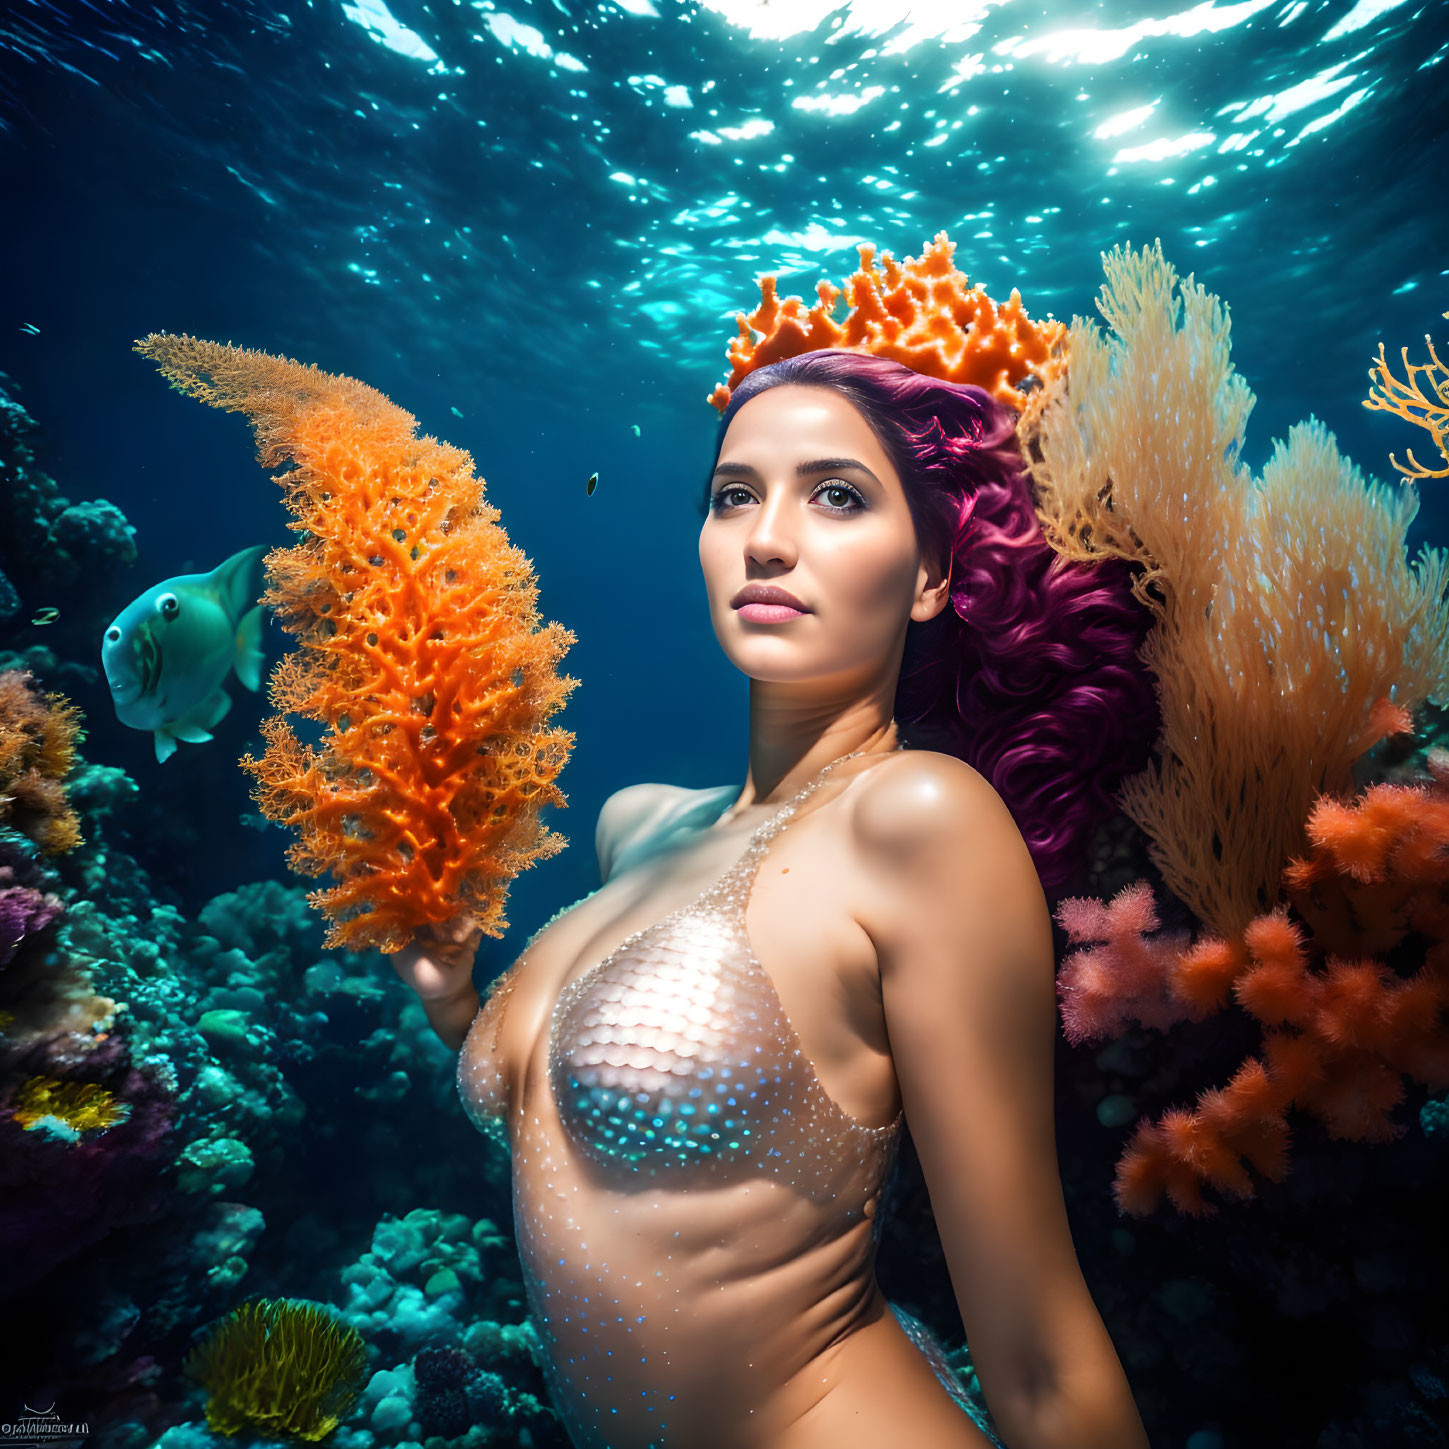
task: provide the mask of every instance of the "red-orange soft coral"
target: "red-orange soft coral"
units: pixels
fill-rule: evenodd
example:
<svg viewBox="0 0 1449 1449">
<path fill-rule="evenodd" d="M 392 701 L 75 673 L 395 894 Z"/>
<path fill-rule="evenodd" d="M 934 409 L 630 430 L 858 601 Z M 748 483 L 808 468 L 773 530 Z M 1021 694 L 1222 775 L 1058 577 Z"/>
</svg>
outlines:
<svg viewBox="0 0 1449 1449">
<path fill-rule="evenodd" d="M 1146 882 L 1125 889 L 1110 907 L 1082 899 L 1063 903 L 1057 918 L 1073 939 L 1101 942 L 1064 962 L 1058 985 L 1068 1038 L 1076 1042 L 1107 1036 L 1130 1017 L 1158 1029 L 1173 1020 L 1195 1019 L 1232 998 L 1263 1027 L 1262 1058 L 1248 1057 L 1225 1089 L 1201 1092 L 1196 1110 L 1174 1109 L 1138 1125 L 1118 1164 L 1114 1194 L 1124 1213 L 1150 1213 L 1165 1194 L 1181 1211 L 1199 1216 L 1217 1211 L 1202 1195 L 1207 1186 L 1239 1199 L 1254 1194 L 1244 1162 L 1272 1181 L 1287 1174 L 1288 1111 L 1308 1112 L 1339 1139 L 1386 1143 L 1406 1130 L 1388 1115 L 1403 1098 L 1405 1075 L 1434 1090 L 1449 1087 L 1449 924 L 1444 897 L 1449 875 L 1449 754 L 1430 753 L 1431 782 L 1414 786 L 1373 785 L 1352 804 L 1326 797 L 1316 803 L 1306 828 L 1313 848 L 1284 871 L 1285 892 L 1310 929 L 1291 920 L 1285 902 L 1257 918 L 1234 940 L 1207 935 L 1186 949 L 1178 936 L 1146 937 L 1158 925 Z M 1422 964 L 1408 977 L 1379 959 L 1412 935 L 1423 943 Z"/>
<path fill-rule="evenodd" d="M 265 752 L 241 762 L 257 779 L 254 797 L 267 817 L 299 831 L 287 858 L 303 874 L 333 873 L 338 883 L 309 897 L 330 919 L 327 945 L 399 950 L 419 927 L 469 914 L 486 935 L 502 935 L 507 885 L 522 869 L 561 850 L 566 838 L 541 825 L 540 807 L 567 803 L 554 781 L 573 748 L 573 732 L 546 725 L 579 681 L 556 672 L 575 635 L 555 622 L 539 627 L 532 563 L 508 539 L 466 452 L 417 433 L 417 419 L 362 382 L 277 356 L 181 336 L 153 334 L 136 345 L 179 388 L 214 406 L 244 413 L 254 425 L 262 466 L 293 465 L 277 475 L 302 541 L 269 554 L 266 602 L 301 646 L 278 664 L 269 681 L 272 704 L 325 726 L 319 746 L 301 742 L 281 714 L 264 721 Z"/>
<path fill-rule="evenodd" d="M 809 351 L 839 347 L 886 357 L 931 377 L 981 386 L 1019 411 L 1027 399 L 1017 386 L 1031 372 L 1045 377 L 1064 364 L 1056 345 L 1065 337 L 1066 324 L 1050 320 L 1034 323 L 1027 316 L 1017 289 L 1001 306 L 953 266 L 954 245 L 943 230 L 919 257 L 898 264 L 887 251 L 881 254 L 881 267 L 874 266 L 874 245 L 859 246 L 860 268 L 844 284 L 850 310 L 838 325 L 832 318 L 842 290 L 824 279 L 815 284 L 819 302 L 807 310 L 801 297 L 778 298 L 773 274 L 760 278 L 762 301 L 752 316 L 737 312 L 738 335 L 728 345 L 732 374 L 708 399 L 723 413 L 737 384 L 753 369 Z M 756 342 L 751 330 L 766 334 Z"/>
<path fill-rule="evenodd" d="M 46 855 L 65 853 L 82 842 L 79 817 L 66 798 L 64 780 L 74 761 L 76 743 L 83 735 L 80 709 L 58 692 L 41 693 L 37 680 L 22 669 L 0 672 L 0 821 L 30 837 Z"/>
</svg>

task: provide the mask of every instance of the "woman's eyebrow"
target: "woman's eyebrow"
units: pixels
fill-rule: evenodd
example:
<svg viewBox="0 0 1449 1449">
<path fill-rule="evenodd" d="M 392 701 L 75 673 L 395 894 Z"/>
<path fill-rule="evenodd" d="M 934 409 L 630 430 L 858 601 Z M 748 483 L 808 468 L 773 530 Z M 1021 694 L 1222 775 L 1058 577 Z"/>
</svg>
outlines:
<svg viewBox="0 0 1449 1449">
<path fill-rule="evenodd" d="M 803 462 L 797 465 L 796 474 L 803 477 L 814 473 L 847 469 L 857 470 L 873 480 L 879 482 L 874 473 L 865 465 L 857 460 L 849 458 L 829 458 Z M 718 477 L 723 474 L 744 475 L 756 480 L 760 478 L 759 470 L 746 463 L 721 463 L 714 470 L 713 476 Z"/>
</svg>

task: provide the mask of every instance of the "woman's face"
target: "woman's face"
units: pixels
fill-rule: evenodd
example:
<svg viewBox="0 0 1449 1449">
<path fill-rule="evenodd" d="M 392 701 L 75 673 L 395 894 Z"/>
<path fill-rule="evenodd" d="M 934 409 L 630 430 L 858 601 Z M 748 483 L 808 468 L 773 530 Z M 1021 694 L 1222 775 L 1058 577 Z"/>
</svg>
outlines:
<svg viewBox="0 0 1449 1449">
<path fill-rule="evenodd" d="M 742 406 L 726 429 L 712 482 L 712 502 L 700 534 L 699 551 L 714 630 L 731 662 L 754 680 L 780 682 L 832 678 L 843 685 L 869 687 L 887 670 L 898 670 L 908 620 L 932 618 L 948 597 L 920 557 L 911 516 L 898 474 L 867 421 L 843 395 L 827 387 L 787 384 L 768 389 Z M 739 594 L 751 586 L 770 586 L 794 596 L 799 608 L 743 603 Z"/>
</svg>

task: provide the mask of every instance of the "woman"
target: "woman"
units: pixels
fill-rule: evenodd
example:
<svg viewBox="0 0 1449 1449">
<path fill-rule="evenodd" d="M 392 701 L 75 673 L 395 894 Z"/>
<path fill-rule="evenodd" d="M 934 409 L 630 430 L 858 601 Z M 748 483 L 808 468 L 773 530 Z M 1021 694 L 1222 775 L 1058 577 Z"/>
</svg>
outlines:
<svg viewBox="0 0 1449 1449">
<path fill-rule="evenodd" d="M 547 922 L 478 1008 L 470 973 L 476 936 L 445 931 L 393 958 L 459 1059 L 459 1086 L 471 1118 L 512 1150 L 516 1234 L 556 1409 L 580 1448 L 963 1449 L 992 1442 L 951 1387 L 936 1343 L 885 1301 L 873 1277 L 880 1194 L 906 1121 L 920 1158 L 983 1392 L 1009 1449 L 1130 1449 L 1147 1443 L 1127 1382 L 1074 1257 L 1056 1165 L 1053 1126 L 1054 957 L 1042 881 L 1068 875 L 1109 781 L 1148 734 L 1151 692 L 1132 660 L 1139 623 L 1124 591 L 1053 559 L 1036 529 L 1009 411 L 980 388 L 935 381 L 882 358 L 824 349 L 756 370 L 736 389 L 726 413 L 698 548 L 715 632 L 730 661 L 751 678 L 749 772 L 743 791 L 636 784 L 606 801 L 596 831 L 602 887 Z M 952 750 L 902 749 L 897 711 Z M 1134 719 L 1132 729 L 1092 730 L 1093 716 Z"/>
</svg>

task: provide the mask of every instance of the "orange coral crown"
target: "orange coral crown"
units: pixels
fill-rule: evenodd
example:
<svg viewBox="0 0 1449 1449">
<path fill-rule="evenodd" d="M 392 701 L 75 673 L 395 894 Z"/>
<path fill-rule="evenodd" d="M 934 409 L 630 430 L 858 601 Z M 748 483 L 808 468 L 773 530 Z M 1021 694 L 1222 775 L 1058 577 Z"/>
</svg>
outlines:
<svg viewBox="0 0 1449 1449">
<path fill-rule="evenodd" d="M 760 278 L 762 302 L 752 316 L 736 313 L 738 334 L 727 347 L 733 369 L 728 381 L 717 386 L 708 400 L 723 413 L 740 381 L 754 369 L 810 351 L 837 347 L 885 357 L 921 373 L 947 381 L 979 385 L 1019 412 L 1027 397 L 1017 386 L 1032 372 L 1047 380 L 1062 366 L 1066 324 L 1053 320 L 1031 322 L 1015 288 L 1004 306 L 994 302 L 979 283 L 974 288 L 952 262 L 955 245 L 942 230 L 920 256 L 899 264 L 885 251 L 878 269 L 874 264 L 874 245 L 859 245 L 860 269 L 847 279 L 844 292 L 824 279 L 817 283 L 818 303 L 807 310 L 801 297 L 777 298 L 773 274 Z M 850 310 L 839 325 L 832 318 L 841 295 L 848 295 Z M 751 330 L 765 334 L 757 342 Z"/>
</svg>

